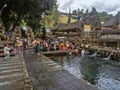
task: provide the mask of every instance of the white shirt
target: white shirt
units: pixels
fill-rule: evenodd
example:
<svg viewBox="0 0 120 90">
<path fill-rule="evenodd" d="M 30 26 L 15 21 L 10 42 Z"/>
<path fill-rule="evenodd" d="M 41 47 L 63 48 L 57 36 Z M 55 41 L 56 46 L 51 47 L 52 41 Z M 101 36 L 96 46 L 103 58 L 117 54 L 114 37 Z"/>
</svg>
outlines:
<svg viewBox="0 0 120 90">
<path fill-rule="evenodd" d="M 4 54 L 10 54 L 10 48 L 6 47 L 4 47 Z"/>
</svg>

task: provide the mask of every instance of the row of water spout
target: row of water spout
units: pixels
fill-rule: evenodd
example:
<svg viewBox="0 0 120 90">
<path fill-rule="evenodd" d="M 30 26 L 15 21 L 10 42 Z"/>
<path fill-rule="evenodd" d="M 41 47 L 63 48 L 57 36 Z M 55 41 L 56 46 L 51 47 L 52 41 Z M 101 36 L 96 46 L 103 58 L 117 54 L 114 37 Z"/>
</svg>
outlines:
<svg viewBox="0 0 120 90">
<path fill-rule="evenodd" d="M 94 54 L 88 55 L 88 56 L 92 58 L 98 57 L 102 56 L 99 54 L 99 50 L 93 53 Z M 85 49 L 81 50 L 81 56 L 83 57 L 87 54 L 85 53 L 89 54 L 89 52 L 84 50 Z M 104 60 L 110 60 L 112 55 L 113 55 L 113 52 L 112 52 L 105 58 L 101 58 Z"/>
</svg>

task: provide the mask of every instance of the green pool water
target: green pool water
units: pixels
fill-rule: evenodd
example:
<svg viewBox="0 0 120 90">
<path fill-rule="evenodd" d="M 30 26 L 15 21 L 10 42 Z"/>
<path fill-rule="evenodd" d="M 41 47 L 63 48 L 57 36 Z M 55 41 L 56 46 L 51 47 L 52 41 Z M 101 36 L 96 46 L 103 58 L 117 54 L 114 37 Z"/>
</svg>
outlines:
<svg viewBox="0 0 120 90">
<path fill-rule="evenodd" d="M 92 84 L 97 85 L 100 90 L 120 90 L 120 62 L 110 60 L 106 60 L 106 61 L 100 58 L 91 58 L 87 56 L 83 57 L 82 57 L 78 55 L 74 55 L 70 56 L 68 55 L 66 56 L 51 56 L 52 60 L 53 60 L 64 67 L 64 69 L 65 69 L 72 74 L 78 78 L 82 78 L 91 83 Z"/>
</svg>

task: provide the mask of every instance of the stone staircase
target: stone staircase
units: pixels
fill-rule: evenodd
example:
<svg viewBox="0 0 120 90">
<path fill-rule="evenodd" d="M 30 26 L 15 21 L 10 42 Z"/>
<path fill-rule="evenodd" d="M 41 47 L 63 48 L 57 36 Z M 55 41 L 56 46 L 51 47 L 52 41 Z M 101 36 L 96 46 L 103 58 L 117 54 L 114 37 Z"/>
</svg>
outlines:
<svg viewBox="0 0 120 90">
<path fill-rule="evenodd" d="M 59 70 L 63 70 L 63 67 L 50 59 L 47 57 L 43 55 L 39 55 L 39 60 L 38 58 L 39 61 L 48 72 L 59 71 Z"/>
<path fill-rule="evenodd" d="M 33 90 L 30 78 L 29 77 L 26 67 L 26 65 L 24 61 L 24 57 L 23 56 L 21 52 L 21 54 L 13 55 L 11 53 L 11 56 L 9 60 L 5 60 L 4 57 L 3 45 L 1 43 L 0 48 L 0 90 Z"/>
</svg>

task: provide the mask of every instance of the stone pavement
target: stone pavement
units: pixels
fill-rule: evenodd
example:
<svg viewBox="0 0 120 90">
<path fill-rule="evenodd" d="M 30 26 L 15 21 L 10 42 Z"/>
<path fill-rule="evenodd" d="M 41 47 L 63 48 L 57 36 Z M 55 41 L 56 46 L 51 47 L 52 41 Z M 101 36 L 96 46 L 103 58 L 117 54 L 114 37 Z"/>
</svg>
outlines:
<svg viewBox="0 0 120 90">
<path fill-rule="evenodd" d="M 99 89 L 95 86 L 89 84 L 85 81 L 83 79 L 79 79 L 74 76 L 67 71 L 63 69 L 61 65 L 59 65 L 47 57 L 43 55 L 40 55 L 36 57 L 36 55 L 32 54 L 30 50 L 28 50 L 23 53 L 27 67 L 29 75 L 30 75 L 33 85 L 33 89 L 36 90 L 97 90 Z"/>
<path fill-rule="evenodd" d="M 33 90 L 31 82 L 27 71 L 26 66 L 24 62 L 24 58 L 22 54 L 18 54 L 18 55 L 10 57 L 10 59 L 8 60 L 4 60 L 4 58 L 2 57 L 0 57 L 0 90 Z"/>
</svg>

